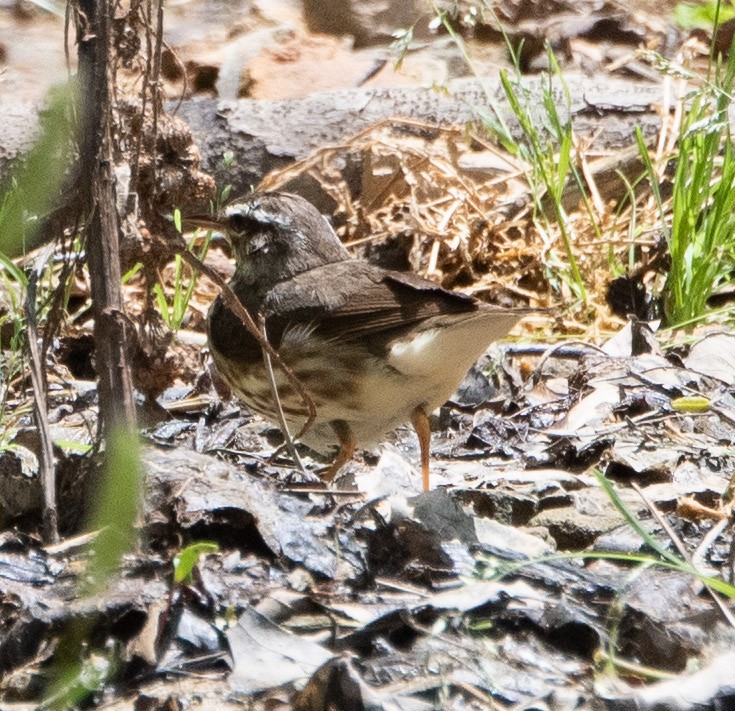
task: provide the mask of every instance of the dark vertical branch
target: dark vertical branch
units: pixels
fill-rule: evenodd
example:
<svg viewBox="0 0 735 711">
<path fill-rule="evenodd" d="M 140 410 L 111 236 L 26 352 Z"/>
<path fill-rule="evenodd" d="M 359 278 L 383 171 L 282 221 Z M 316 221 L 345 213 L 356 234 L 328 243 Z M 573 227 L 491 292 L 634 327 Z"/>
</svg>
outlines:
<svg viewBox="0 0 735 711">
<path fill-rule="evenodd" d="M 79 51 L 80 123 L 80 158 L 83 175 L 82 185 L 89 186 L 88 205 L 89 222 L 86 231 L 86 247 L 95 319 L 95 350 L 98 379 L 100 416 L 107 433 L 117 427 L 134 429 L 135 417 L 132 383 L 126 349 L 132 338 L 132 327 L 122 311 L 121 278 L 119 252 L 119 230 L 113 167 L 111 65 L 111 29 L 112 11 L 109 0 L 79 0 L 79 15 L 77 31 Z"/>
<path fill-rule="evenodd" d="M 38 337 L 36 305 L 37 282 L 50 252 L 47 247 L 41 254 L 37 264 L 29 277 L 25 303 L 27 334 L 31 379 L 34 398 L 34 413 L 41 445 L 39 458 L 43 496 L 43 530 L 44 540 L 48 543 L 58 543 L 58 511 L 57 507 L 55 461 L 46 400 L 47 384 L 41 356 L 38 347 Z"/>
<path fill-rule="evenodd" d="M 155 155 L 157 142 L 159 115 L 161 104 L 161 62 L 163 38 L 163 0 L 157 0 L 157 6 L 156 29 L 153 62 L 152 94 L 153 100 L 153 125 L 152 129 L 154 158 L 153 163 L 153 190 L 157 192 L 156 167 Z"/>
<path fill-rule="evenodd" d="M 144 71 L 142 79 L 141 98 L 141 116 L 144 124 L 150 90 L 150 77 L 152 65 L 152 0 L 146 0 L 145 9 L 140 10 L 144 15 L 144 20 L 146 51 L 146 58 Z M 135 146 L 132 152 L 129 189 L 129 200 L 135 200 L 137 195 L 140 163 L 140 157 L 143 145 L 144 130 L 140 129 L 135 138 Z"/>
</svg>

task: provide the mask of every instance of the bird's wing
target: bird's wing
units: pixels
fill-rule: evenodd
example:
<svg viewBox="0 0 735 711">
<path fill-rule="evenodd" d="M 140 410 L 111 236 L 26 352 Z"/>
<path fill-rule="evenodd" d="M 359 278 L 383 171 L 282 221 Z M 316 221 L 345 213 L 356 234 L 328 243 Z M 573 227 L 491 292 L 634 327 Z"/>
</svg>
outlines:
<svg viewBox="0 0 735 711">
<path fill-rule="evenodd" d="M 471 297 L 443 289 L 434 283 L 412 274 L 392 272 L 363 262 L 347 261 L 318 268 L 301 274 L 273 289 L 265 300 L 264 310 L 268 320 L 269 337 L 278 345 L 283 338 L 305 333 L 304 327 L 308 324 L 308 331 L 326 340 L 359 343 L 377 355 L 384 354 L 387 343 L 447 323 L 473 319 L 494 312 L 504 322 L 513 323 L 521 316 L 510 317 L 507 309 L 494 308 Z"/>
</svg>

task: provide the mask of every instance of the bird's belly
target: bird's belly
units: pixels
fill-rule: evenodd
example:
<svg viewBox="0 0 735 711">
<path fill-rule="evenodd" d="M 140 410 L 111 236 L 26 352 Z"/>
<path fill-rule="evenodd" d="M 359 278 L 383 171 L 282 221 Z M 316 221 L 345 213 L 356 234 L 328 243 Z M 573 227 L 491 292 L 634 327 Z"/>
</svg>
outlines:
<svg viewBox="0 0 735 711">
<path fill-rule="evenodd" d="M 410 420 L 414 407 L 427 401 L 427 383 L 422 379 L 407 377 L 372 359 L 360 366 L 352 362 L 348 368 L 340 367 L 339 358 L 330 360 L 331 368 L 302 359 L 294 369 L 294 373 L 311 397 L 316 409 L 316 419 L 302 439 L 307 444 L 317 450 L 324 451 L 340 442 L 330 423 L 340 421 L 347 423 L 358 444 L 366 448 L 377 443 L 385 433 Z M 250 409 L 274 423 L 279 421 L 265 367 L 262 363 L 253 362 L 246 364 L 215 355 L 215 364 L 238 398 Z M 307 419 L 308 410 L 296 387 L 281 369 L 273 368 L 279 400 L 292 435 L 299 431 Z"/>
<path fill-rule="evenodd" d="M 304 357 L 293 363 L 286 362 L 313 402 L 316 412 L 316 418 L 302 439 L 306 444 L 319 451 L 326 451 L 339 443 L 335 432 L 330 423 L 340 420 L 352 424 L 361 422 L 366 415 L 361 389 L 361 378 L 354 372 L 360 369 L 337 358 L 327 360 Z M 266 369 L 263 363 L 255 361 L 246 363 L 235 361 L 213 353 L 215 364 L 223 377 L 228 382 L 236 396 L 250 409 L 274 423 L 278 423 L 278 415 Z M 298 388 L 282 369 L 274 366 L 274 377 L 280 405 L 292 435 L 296 434 L 307 421 L 309 410 Z"/>
<path fill-rule="evenodd" d="M 302 440 L 316 450 L 325 451 L 339 442 L 330 422 L 341 421 L 348 425 L 359 446 L 368 447 L 378 443 L 386 433 L 409 421 L 415 408 L 422 405 L 428 412 L 442 404 L 454 392 L 468 366 L 448 362 L 442 373 L 402 373 L 370 355 L 333 351 L 329 360 L 302 355 L 290 363 L 295 375 L 313 400 L 316 410 L 316 419 Z M 265 367 L 261 361 L 237 362 L 213 353 L 218 369 L 239 399 L 252 410 L 277 424 L 278 417 Z M 280 403 L 292 435 L 299 431 L 307 419 L 308 410 L 297 388 L 281 369 L 274 367 L 274 374 Z"/>
</svg>

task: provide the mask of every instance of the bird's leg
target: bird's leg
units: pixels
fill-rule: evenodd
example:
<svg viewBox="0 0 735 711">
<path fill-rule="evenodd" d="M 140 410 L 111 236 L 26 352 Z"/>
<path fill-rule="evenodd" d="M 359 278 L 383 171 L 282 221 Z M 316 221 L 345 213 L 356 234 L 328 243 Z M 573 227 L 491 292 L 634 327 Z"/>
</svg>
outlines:
<svg viewBox="0 0 735 711">
<path fill-rule="evenodd" d="M 330 482 L 341 468 L 345 464 L 353 457 L 356 447 L 356 443 L 354 435 L 348 424 L 342 420 L 336 420 L 331 423 L 332 428 L 337 436 L 340 446 L 337 456 L 331 466 L 329 466 L 325 472 L 320 475 L 323 480 Z"/>
<path fill-rule="evenodd" d="M 429 419 L 422 405 L 415 407 L 411 417 L 413 426 L 416 432 L 419 443 L 423 490 L 428 491 L 430 487 L 430 441 L 431 435 Z"/>
</svg>

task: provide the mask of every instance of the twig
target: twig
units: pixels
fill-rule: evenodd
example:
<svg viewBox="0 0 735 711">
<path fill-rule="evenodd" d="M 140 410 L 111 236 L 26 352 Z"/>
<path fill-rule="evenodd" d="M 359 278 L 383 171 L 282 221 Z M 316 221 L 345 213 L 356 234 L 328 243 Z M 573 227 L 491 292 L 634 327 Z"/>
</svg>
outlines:
<svg viewBox="0 0 735 711">
<path fill-rule="evenodd" d="M 163 43 L 163 47 L 170 53 L 174 60 L 179 66 L 182 72 L 182 90 L 175 107 L 169 112 L 172 116 L 176 115 L 188 93 L 188 72 L 186 66 L 174 48 L 164 38 Z"/>
<path fill-rule="evenodd" d="M 223 278 L 213 269 L 206 265 L 187 249 L 182 246 L 175 251 L 194 269 L 205 275 L 220 288 L 220 294 L 224 303 L 258 342 L 261 347 L 270 357 L 273 363 L 282 370 L 297 391 L 308 413 L 307 420 L 294 439 L 300 439 L 312 425 L 316 417 L 316 408 L 313 400 L 291 368 L 284 363 L 278 353 L 264 336 L 238 298 Z"/>
<path fill-rule="evenodd" d="M 646 495 L 638 484 L 633 482 L 632 487 L 639 495 L 650 511 L 653 516 L 669 537 L 677 550 L 682 557 L 690 566 L 695 567 L 689 554 L 684 544 L 661 514 L 653 503 Z M 708 593 L 720 610 L 723 616 L 727 621 L 731 627 L 735 628 L 735 616 L 711 588 L 703 580 L 702 582 Z"/>
<path fill-rule="evenodd" d="M 64 23 L 64 46 L 65 64 L 67 72 L 67 81 L 71 82 L 72 78 L 72 74 L 70 54 L 69 43 L 69 35 L 71 15 L 72 6 L 72 2 L 67 2 L 65 6 Z"/>
<path fill-rule="evenodd" d="M 279 485 L 278 490 L 284 492 L 288 492 L 302 494 L 317 495 L 321 495 L 333 497 L 338 496 L 360 497 L 361 493 L 353 489 L 348 490 L 344 489 L 322 488 L 318 488 L 313 486 L 300 484 L 287 484 L 285 485 Z"/>
<path fill-rule="evenodd" d="M 154 189 L 156 195 L 158 191 L 157 170 L 157 162 L 155 159 L 155 148 L 157 141 L 160 106 L 161 102 L 160 99 L 161 87 L 160 83 L 161 67 L 161 61 L 163 37 L 163 0 L 157 0 L 157 6 L 156 29 L 153 62 L 153 98 L 152 105 L 153 109 L 152 126 L 152 142 L 154 154 L 152 164 L 153 171 L 152 182 Z"/>
<path fill-rule="evenodd" d="M 716 539 L 728 528 L 729 522 L 729 517 L 726 517 L 721 520 L 717 521 L 714 525 L 705 535 L 692 557 L 692 561 L 698 568 L 705 567 L 706 563 L 703 558 L 713 545 Z"/>
<path fill-rule="evenodd" d="M 271 395 L 274 401 L 279 425 L 284 437 L 286 446 L 293 460 L 303 475 L 307 475 L 292 438 L 286 421 L 277 387 L 274 370 L 273 369 L 270 355 L 267 349 L 263 348 L 262 353 L 271 391 Z M 260 312 L 259 317 L 260 332 L 266 342 L 268 342 L 264 315 Z"/>
<path fill-rule="evenodd" d="M 141 6 L 139 11 L 143 17 L 145 28 L 146 56 L 145 66 L 142 79 L 141 100 L 141 125 L 135 137 L 130 168 L 129 195 L 133 196 L 137 195 L 140 157 L 142 149 L 145 130 L 145 120 L 150 84 L 150 78 L 153 61 L 152 57 L 151 24 L 151 0 L 147 0 L 144 10 Z M 156 159 L 155 152 L 156 148 L 154 136 L 152 163 L 155 167 Z M 154 93 L 153 101 L 157 100 Z"/>
<path fill-rule="evenodd" d="M 77 549 L 86 547 L 92 544 L 97 538 L 102 530 L 96 530 L 86 533 L 77 535 L 66 539 L 62 542 L 44 546 L 44 551 L 49 555 L 61 555 Z"/>
<path fill-rule="evenodd" d="M 540 358 L 530 378 L 530 382 L 535 383 L 539 382 L 545 362 L 558 352 L 563 351 L 570 346 L 582 347 L 591 351 L 606 355 L 605 351 L 598 347 L 580 340 L 575 340 L 553 345 L 546 349 Z"/>
<path fill-rule="evenodd" d="M 566 343 L 562 343 L 551 346 L 546 343 L 519 343 L 521 344 L 510 343 L 504 346 L 504 355 L 514 357 L 526 357 L 543 356 L 546 361 L 550 358 L 569 360 L 579 360 L 593 352 L 599 352 L 596 346 L 580 341 L 571 341 L 572 344 Z M 571 345 L 575 343 L 579 345 Z"/>
<path fill-rule="evenodd" d="M 27 341 L 30 363 L 30 370 L 34 401 L 34 412 L 41 445 L 40 452 L 40 474 L 43 496 L 43 527 L 45 543 L 54 544 L 58 542 L 58 514 L 56 492 L 55 462 L 46 401 L 46 382 L 39 352 L 36 311 L 36 288 L 38 279 L 53 248 L 53 243 L 41 252 L 29 276 L 25 302 L 27 334 Z"/>
</svg>

